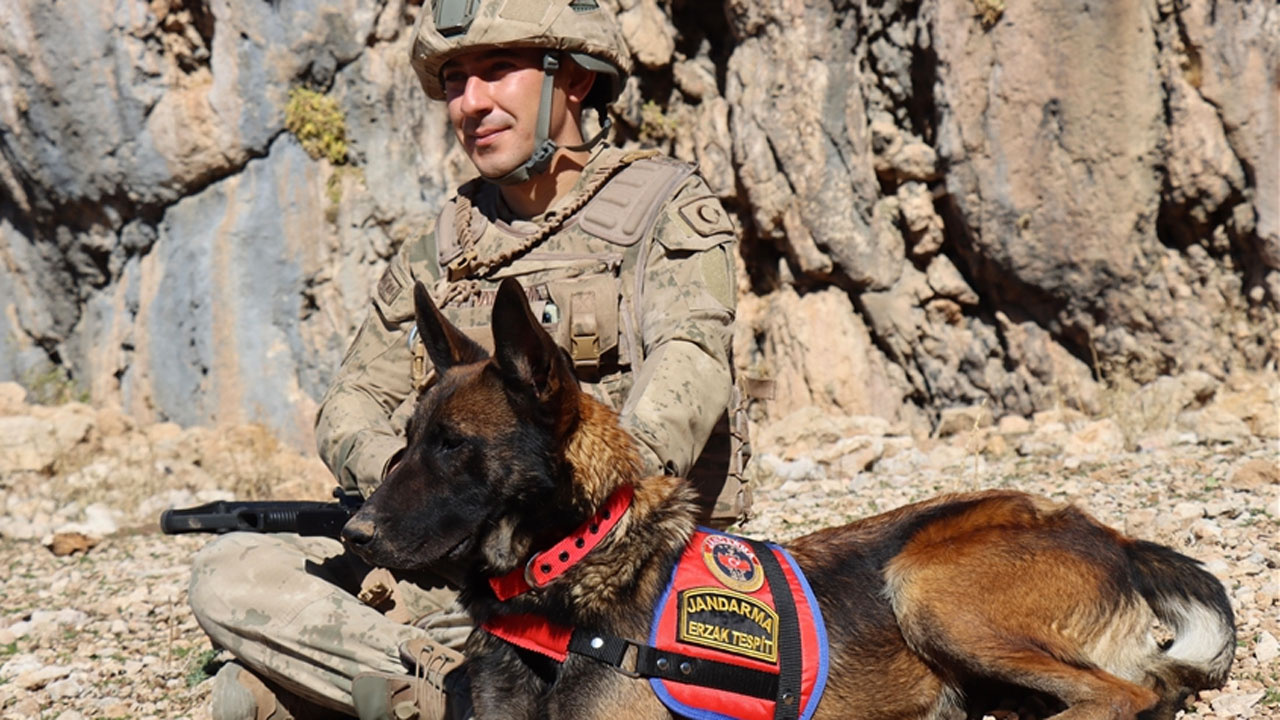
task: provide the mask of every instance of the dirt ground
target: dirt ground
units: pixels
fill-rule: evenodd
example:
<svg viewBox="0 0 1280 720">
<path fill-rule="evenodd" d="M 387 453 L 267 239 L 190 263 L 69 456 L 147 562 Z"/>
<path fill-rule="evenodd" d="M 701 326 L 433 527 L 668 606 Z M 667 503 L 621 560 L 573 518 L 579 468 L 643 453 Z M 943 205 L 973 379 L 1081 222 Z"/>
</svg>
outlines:
<svg viewBox="0 0 1280 720">
<path fill-rule="evenodd" d="M 47 409 L 12 406 L 0 416 L 0 431 L 17 432 L 15 418 L 66 423 L 72 415 L 92 419 L 86 433 L 58 449 L 47 467 L 0 471 L 0 718 L 207 718 L 211 675 L 224 659 L 201 633 L 187 607 L 186 590 L 190 558 L 208 537 L 160 535 L 155 521 L 161 509 L 222 497 L 324 497 L 329 479 L 319 462 L 280 447 L 259 429 L 184 430 L 171 426 L 138 427 L 110 412 L 81 407 Z M 939 439 L 884 438 L 870 457 L 863 442 L 839 457 L 816 450 L 764 451 L 757 458 L 756 516 L 742 532 L 781 541 L 817 528 L 845 522 L 943 492 L 985 488 L 1017 488 L 1079 504 L 1105 522 L 1130 534 L 1165 543 L 1204 562 L 1226 585 L 1236 614 L 1239 642 L 1232 678 L 1223 690 L 1203 693 L 1184 714 L 1188 718 L 1280 718 L 1280 620 L 1277 523 L 1280 479 L 1275 438 L 1236 433 L 1222 441 L 1207 430 L 1157 433 L 1137 443 L 1072 444 L 1096 425 L 1076 419 L 1062 426 L 1058 443 L 1048 442 L 1059 427 L 1050 421 L 994 427 Z M 56 535 L 65 543 L 78 532 L 89 547 L 59 557 L 49 546 Z"/>
</svg>

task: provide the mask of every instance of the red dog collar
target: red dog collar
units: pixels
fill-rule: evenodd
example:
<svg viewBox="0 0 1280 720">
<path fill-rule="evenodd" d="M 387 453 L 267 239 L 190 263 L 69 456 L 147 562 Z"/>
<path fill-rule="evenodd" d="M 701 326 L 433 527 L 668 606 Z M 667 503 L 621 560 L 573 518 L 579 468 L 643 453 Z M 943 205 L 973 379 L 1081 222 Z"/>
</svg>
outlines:
<svg viewBox="0 0 1280 720">
<path fill-rule="evenodd" d="M 531 556 L 525 567 L 516 569 L 502 576 L 490 578 L 489 583 L 498 600 L 505 601 L 536 588 L 540 589 L 561 575 L 592 551 L 612 529 L 630 507 L 634 496 L 634 486 L 624 485 L 615 490 L 602 507 L 589 519 L 568 536 L 547 550 Z"/>
</svg>

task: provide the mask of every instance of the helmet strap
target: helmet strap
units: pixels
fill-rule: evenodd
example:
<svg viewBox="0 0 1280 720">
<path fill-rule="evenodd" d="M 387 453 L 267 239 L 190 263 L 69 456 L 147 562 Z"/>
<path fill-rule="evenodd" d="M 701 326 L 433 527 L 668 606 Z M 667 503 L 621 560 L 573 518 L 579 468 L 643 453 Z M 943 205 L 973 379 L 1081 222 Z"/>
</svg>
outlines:
<svg viewBox="0 0 1280 720">
<path fill-rule="evenodd" d="M 510 185 L 523 183 L 532 176 L 546 171 L 559 147 L 556 142 L 549 137 L 555 75 L 560 67 L 560 60 L 557 53 L 548 52 L 543 55 L 542 67 L 544 74 L 534 140 L 534 148 L 529 158 L 521 165 L 503 176 L 488 180 L 500 185 Z M 589 150 L 603 139 L 612 125 L 612 121 L 602 108 L 601 112 L 602 120 L 600 131 L 589 140 L 581 144 L 565 147 L 570 151 Z"/>
</svg>

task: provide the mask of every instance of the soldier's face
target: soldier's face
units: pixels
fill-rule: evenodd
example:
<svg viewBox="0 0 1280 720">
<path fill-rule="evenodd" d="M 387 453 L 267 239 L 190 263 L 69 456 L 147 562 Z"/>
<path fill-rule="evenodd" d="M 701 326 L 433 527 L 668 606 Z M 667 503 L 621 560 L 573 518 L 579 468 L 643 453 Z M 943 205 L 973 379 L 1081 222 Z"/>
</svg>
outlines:
<svg viewBox="0 0 1280 720">
<path fill-rule="evenodd" d="M 458 139 L 468 156 L 482 175 L 492 178 L 501 176 L 521 165 L 532 153 L 543 78 L 541 51 L 528 49 L 486 51 L 464 55 L 449 61 L 441 71 L 450 119 Z"/>
</svg>

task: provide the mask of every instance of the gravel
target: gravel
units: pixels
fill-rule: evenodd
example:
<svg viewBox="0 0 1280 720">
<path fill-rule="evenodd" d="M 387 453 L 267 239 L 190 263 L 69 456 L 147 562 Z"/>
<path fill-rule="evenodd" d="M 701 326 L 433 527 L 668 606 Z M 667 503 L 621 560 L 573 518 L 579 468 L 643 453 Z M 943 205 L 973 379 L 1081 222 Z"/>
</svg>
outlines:
<svg viewBox="0 0 1280 720">
<path fill-rule="evenodd" d="M 211 675 L 226 656 L 213 650 L 186 606 L 190 557 L 208 537 L 160 535 L 154 521 L 160 508 L 216 497 L 261 497 L 267 487 L 287 487 L 289 497 L 325 497 L 327 478 L 312 462 L 264 441 L 255 432 L 218 432 L 114 426 L 107 432 L 100 423 L 45 468 L 0 472 L 0 720 L 35 718 L 207 718 Z M 1184 714 L 1189 718 L 1280 718 L 1280 585 L 1277 525 L 1280 480 L 1276 439 L 1246 435 L 1222 443 L 1182 430 L 1142 437 L 1126 451 L 1110 440 L 1073 446 L 1071 423 L 1003 423 L 938 439 L 885 438 L 851 444 L 845 457 L 764 448 L 757 458 L 756 516 L 743 532 L 780 541 L 940 493 L 985 488 L 1017 488 L 1077 503 L 1108 524 L 1136 536 L 1161 542 L 1199 559 L 1226 584 L 1237 616 L 1239 643 L 1231 679 L 1223 690 L 1202 693 Z M 85 541 L 67 556 L 54 555 L 54 537 L 78 532 Z M 1080 433 L 1089 423 L 1077 421 L 1076 440 L 1113 436 L 1108 426 Z"/>
</svg>

